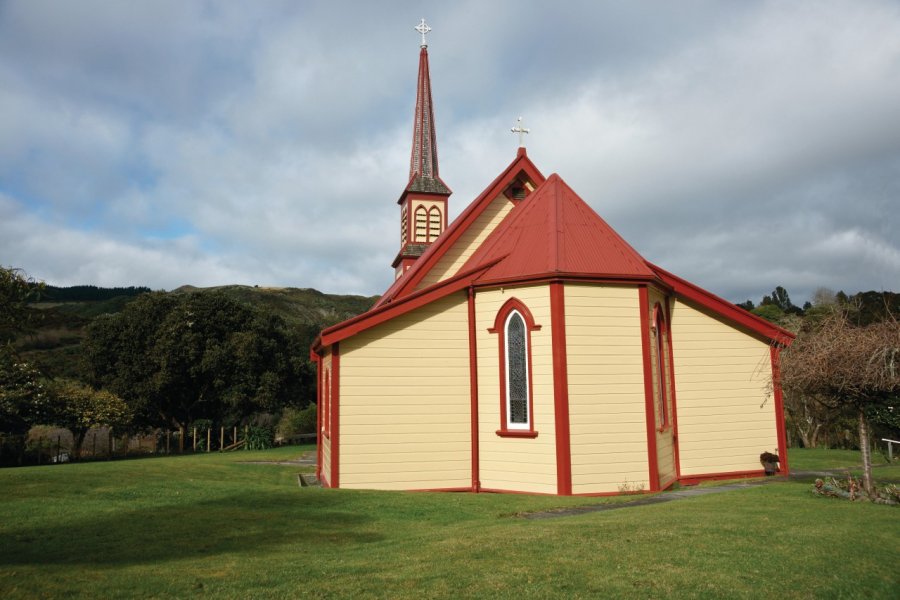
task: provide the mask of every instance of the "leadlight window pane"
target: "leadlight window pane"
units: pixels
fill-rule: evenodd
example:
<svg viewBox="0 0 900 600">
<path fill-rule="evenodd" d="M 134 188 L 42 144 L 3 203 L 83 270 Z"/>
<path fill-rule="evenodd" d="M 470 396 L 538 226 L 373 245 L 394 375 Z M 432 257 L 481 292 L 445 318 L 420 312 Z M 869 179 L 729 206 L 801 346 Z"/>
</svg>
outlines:
<svg viewBox="0 0 900 600">
<path fill-rule="evenodd" d="M 506 335 L 508 392 L 510 423 L 517 424 L 528 424 L 528 390 L 526 333 L 524 320 L 518 312 L 513 312 L 508 319 Z"/>
</svg>

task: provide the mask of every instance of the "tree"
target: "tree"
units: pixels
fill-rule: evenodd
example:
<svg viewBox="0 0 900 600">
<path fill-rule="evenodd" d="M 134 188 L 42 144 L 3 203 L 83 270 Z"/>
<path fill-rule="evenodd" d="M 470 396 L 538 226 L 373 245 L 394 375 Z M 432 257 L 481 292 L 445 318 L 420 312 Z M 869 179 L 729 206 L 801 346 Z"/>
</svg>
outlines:
<svg viewBox="0 0 900 600">
<path fill-rule="evenodd" d="M 312 384 L 304 349 L 299 347 L 298 338 L 279 317 L 233 300 L 220 293 L 168 294 L 151 293 L 140 296 L 117 315 L 99 318 L 90 327 L 83 346 L 90 383 L 120 395 L 134 411 L 136 425 L 143 427 L 187 427 L 194 419 L 203 418 L 221 422 L 235 422 L 261 411 L 278 411 L 284 406 L 305 406 L 311 399 L 300 394 Z"/>
<path fill-rule="evenodd" d="M 80 458 L 82 445 L 87 432 L 92 428 L 105 426 L 117 428 L 127 426 L 130 421 L 129 409 L 125 402 L 117 396 L 105 390 L 96 390 L 79 382 L 68 380 L 60 380 L 50 385 L 50 394 L 53 399 L 53 415 L 50 420 L 58 426 L 67 428 L 72 432 L 74 441 L 72 454 L 74 459 Z"/>
<path fill-rule="evenodd" d="M 0 350 L 0 432 L 23 436 L 33 425 L 47 422 L 50 413 L 51 401 L 47 392 L 42 383 L 40 374 L 34 366 L 21 360 L 9 345 L 1 345 Z"/>
<path fill-rule="evenodd" d="M 815 325 L 804 328 L 788 350 L 782 353 L 781 366 L 781 385 L 788 393 L 816 395 L 819 401 L 832 408 L 854 411 L 858 421 L 859 441 L 864 467 L 864 487 L 871 497 L 875 491 L 872 481 L 870 446 L 866 413 L 876 407 L 885 406 L 900 392 L 900 324 L 894 318 L 860 327 L 852 326 L 845 314 L 836 312 Z"/>
<path fill-rule="evenodd" d="M 37 298 L 43 285 L 32 280 L 20 269 L 0 266 L 0 343 L 7 343 L 12 341 L 19 332 L 27 331 L 33 320 L 34 314 L 27 308 L 27 302 Z"/>
</svg>

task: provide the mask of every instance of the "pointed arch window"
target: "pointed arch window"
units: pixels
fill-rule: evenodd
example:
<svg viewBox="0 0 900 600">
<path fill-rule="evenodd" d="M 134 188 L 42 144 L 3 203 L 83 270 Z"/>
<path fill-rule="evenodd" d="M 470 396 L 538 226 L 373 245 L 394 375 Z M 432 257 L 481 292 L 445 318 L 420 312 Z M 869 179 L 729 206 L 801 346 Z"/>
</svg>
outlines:
<svg viewBox="0 0 900 600">
<path fill-rule="evenodd" d="M 504 304 L 496 316 L 494 325 L 488 332 L 498 334 L 500 383 L 500 429 L 495 433 L 502 437 L 537 437 L 538 433 L 534 428 L 532 369 L 531 331 L 540 330 L 541 326 L 536 324 L 528 308 L 518 299 L 512 298 Z"/>
<path fill-rule="evenodd" d="M 419 205 L 414 212 L 415 242 L 427 242 L 428 236 L 428 220 L 426 207 Z"/>
<path fill-rule="evenodd" d="M 658 421 L 657 425 L 660 430 L 669 427 L 670 423 L 667 399 L 669 395 L 666 372 L 668 336 L 664 312 L 658 303 L 654 306 L 653 315 L 653 343 L 655 354 L 656 380 L 656 397 Z"/>
</svg>

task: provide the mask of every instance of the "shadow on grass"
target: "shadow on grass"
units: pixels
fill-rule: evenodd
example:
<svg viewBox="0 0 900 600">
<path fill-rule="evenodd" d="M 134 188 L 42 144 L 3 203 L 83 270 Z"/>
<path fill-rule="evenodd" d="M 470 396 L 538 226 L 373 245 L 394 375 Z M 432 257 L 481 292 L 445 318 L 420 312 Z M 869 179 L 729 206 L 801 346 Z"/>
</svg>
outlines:
<svg viewBox="0 0 900 600">
<path fill-rule="evenodd" d="M 300 495 L 285 490 L 232 496 L 198 502 L 122 511 L 83 518 L 77 517 L 64 526 L 28 527 L 7 526 L 0 549 L 0 565 L 53 564 L 86 564 L 115 566 L 159 562 L 229 553 L 261 552 L 267 548 L 285 545 L 299 545 L 298 552 L 314 550 L 323 546 L 378 542 L 384 536 L 375 531 L 370 517 L 337 510 L 331 494 L 314 491 Z"/>
</svg>

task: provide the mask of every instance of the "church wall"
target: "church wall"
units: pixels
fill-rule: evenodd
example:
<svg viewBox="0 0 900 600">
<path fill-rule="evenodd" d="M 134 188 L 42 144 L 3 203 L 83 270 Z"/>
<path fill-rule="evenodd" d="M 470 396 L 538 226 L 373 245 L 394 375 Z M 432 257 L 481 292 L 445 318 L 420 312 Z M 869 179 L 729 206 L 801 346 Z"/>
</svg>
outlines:
<svg viewBox="0 0 900 600">
<path fill-rule="evenodd" d="M 671 326 L 673 339 L 680 463 L 682 476 L 761 470 L 759 455 L 764 451 L 776 452 L 777 436 L 774 397 L 766 388 L 771 379 L 770 349 L 767 344 L 685 303 L 675 301 Z"/>
<path fill-rule="evenodd" d="M 449 278 L 456 274 L 462 266 L 481 244 L 488 235 L 494 230 L 513 207 L 514 203 L 501 193 L 483 211 L 466 231 L 462 233 L 455 243 L 423 278 L 416 288 L 420 289 Z"/>
<path fill-rule="evenodd" d="M 341 341 L 340 450 L 340 486 L 344 488 L 406 489 L 467 488 L 471 486 L 471 436 L 467 300 L 464 293 L 459 293 L 398 317 Z"/>
<path fill-rule="evenodd" d="M 639 299 L 637 287 L 566 283 L 565 288 L 567 367 L 572 471 L 572 490 L 573 494 L 617 492 L 623 485 L 648 487 L 648 460 Z"/>
<path fill-rule="evenodd" d="M 479 424 L 479 459 L 481 488 L 487 489 L 557 494 L 553 372 L 549 285 L 540 285 L 493 290 L 478 291 L 475 298 L 476 312 Z M 503 304 L 514 297 L 525 304 L 541 329 L 531 332 L 533 413 L 534 429 L 539 433 L 536 438 L 499 437 L 496 432 L 501 426 L 499 351 L 499 333 L 489 333 Z"/>
</svg>

